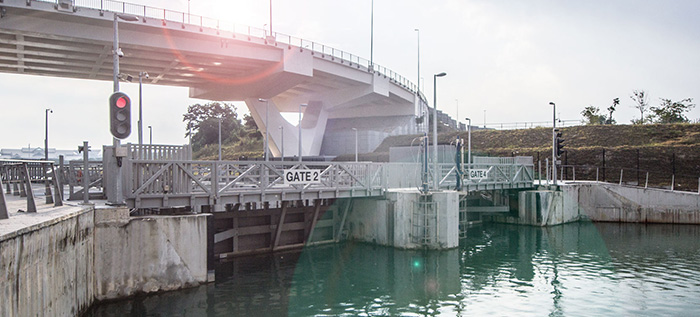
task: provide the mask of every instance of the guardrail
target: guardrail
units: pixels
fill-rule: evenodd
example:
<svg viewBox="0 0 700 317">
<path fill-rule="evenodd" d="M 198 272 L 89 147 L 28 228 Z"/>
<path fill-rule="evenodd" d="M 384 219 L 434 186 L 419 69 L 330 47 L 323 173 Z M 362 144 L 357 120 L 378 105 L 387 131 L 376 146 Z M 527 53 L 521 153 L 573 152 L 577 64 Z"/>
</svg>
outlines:
<svg viewBox="0 0 700 317">
<path fill-rule="evenodd" d="M 45 183 L 46 204 L 54 204 L 54 206 L 62 206 L 62 193 L 60 189 L 60 183 L 57 171 L 52 161 L 20 160 L 0 160 L 0 188 L 4 184 L 6 193 L 26 198 L 27 204 L 26 212 L 32 213 L 37 211 L 35 199 L 31 183 L 34 182 L 41 182 Z M 9 216 L 9 212 L 6 199 L 4 193 L 0 193 L 0 219 L 7 219 Z M 52 183 L 54 188 L 55 198 L 52 193 L 51 185 Z"/>
<path fill-rule="evenodd" d="M 353 196 L 375 196 L 383 194 L 387 179 L 382 164 L 372 163 L 302 162 L 224 161 L 178 161 L 128 160 L 124 165 L 124 195 L 129 206 L 142 207 L 190 206 L 253 202 L 273 202 L 287 200 L 307 199 L 323 197 L 322 192 L 333 198 L 346 195 Z M 318 171 L 318 182 L 300 185 L 294 184 L 286 184 L 283 177 L 285 169 Z"/>
<path fill-rule="evenodd" d="M 690 175 L 661 173 L 661 172 L 629 168 L 616 168 L 608 167 L 604 168 L 596 166 L 586 165 L 558 165 L 558 181 L 590 181 L 611 183 L 621 185 L 649 188 L 667 189 L 674 191 L 679 191 L 696 192 L 700 195 L 700 177 Z M 547 166 L 545 173 L 547 178 L 545 180 L 548 185 L 551 180 L 551 167 Z"/>
<path fill-rule="evenodd" d="M 129 159 L 123 164 L 124 196 L 129 206 L 139 208 L 158 208 L 162 207 L 215 205 L 241 203 L 273 203 L 288 200 L 380 196 L 389 188 L 418 188 L 420 184 L 420 163 L 326 162 L 230 161 L 156 160 Z M 466 190 L 524 188 L 533 187 L 533 164 L 511 161 L 507 162 L 485 162 L 468 165 L 469 169 L 484 169 L 487 176 L 476 180 L 465 176 L 463 185 Z M 317 171 L 319 181 L 305 184 L 292 184 L 284 180 L 285 170 Z M 441 174 L 440 188 L 453 188 L 456 183 L 454 164 L 440 164 Z"/>
<path fill-rule="evenodd" d="M 267 30 L 206 17 L 183 12 L 112 0 L 72 0 L 73 9 L 84 8 L 132 15 L 144 18 L 163 20 L 164 25 L 170 22 L 183 24 L 183 28 L 187 25 L 198 26 L 201 32 L 205 29 L 215 30 L 219 36 L 224 37 L 221 33 L 226 33 L 233 38 L 258 38 L 266 43 L 275 45 L 282 44 L 299 48 L 311 50 L 315 54 L 320 54 L 322 58 L 338 59 L 341 64 L 346 64 L 351 67 L 356 67 L 388 78 L 393 82 L 415 93 L 419 90 L 417 85 L 392 70 L 380 65 L 374 64 L 366 59 L 342 50 L 311 41 L 278 32 L 268 34 Z M 46 2 L 55 4 L 56 8 L 60 7 L 61 0 L 27 0 L 28 3 L 35 2 Z"/>
</svg>

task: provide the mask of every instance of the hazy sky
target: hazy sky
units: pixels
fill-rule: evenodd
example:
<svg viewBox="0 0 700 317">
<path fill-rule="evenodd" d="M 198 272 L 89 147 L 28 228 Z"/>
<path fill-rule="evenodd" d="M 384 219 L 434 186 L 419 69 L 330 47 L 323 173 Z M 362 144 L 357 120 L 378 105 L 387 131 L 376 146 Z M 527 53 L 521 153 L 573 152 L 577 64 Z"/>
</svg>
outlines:
<svg viewBox="0 0 700 317">
<path fill-rule="evenodd" d="M 580 120 L 582 108 L 592 105 L 605 110 L 617 96 L 622 102 L 614 116 L 618 123 L 627 123 L 640 116 L 629 97 L 633 89 L 644 89 L 649 93 L 651 105 L 657 105 L 660 97 L 676 100 L 700 97 L 700 3 L 696 0 L 589 0 L 585 1 L 521 0 L 432 0 L 374 0 L 374 62 L 398 72 L 415 82 L 417 77 L 417 35 L 414 29 L 420 29 L 421 71 L 425 95 L 432 101 L 433 86 L 432 75 L 443 71 L 449 74 L 438 80 L 438 108 L 456 117 L 459 104 L 459 118 L 471 117 L 475 125 L 483 125 L 485 109 L 487 123 L 551 121 L 552 110 L 548 103 L 554 101 L 563 120 Z M 55 111 L 50 116 L 50 146 L 65 149 L 74 148 L 85 140 L 95 144 L 110 143 L 107 100 L 112 88 L 111 83 L 93 81 L 0 74 L 0 92 L 3 96 L 0 124 L 0 148 L 16 148 L 29 145 L 43 147 L 44 131 L 44 109 L 50 107 Z M 331 46 L 370 59 L 370 1 L 300 0 L 288 1 L 273 0 L 273 30 Z M 189 104 L 202 101 L 188 98 L 188 89 L 144 85 L 144 140 L 148 141 L 148 125 L 153 125 L 154 143 L 185 144 L 182 116 Z M 190 0 L 192 13 L 262 28 L 269 20 L 269 0 Z M 187 12 L 187 0 L 133 0 L 129 2 Z M 122 90 L 128 93 L 136 104 L 139 84 L 122 84 Z M 132 135 L 126 142 L 137 142 L 136 117 L 134 115 Z M 700 120 L 700 109 L 695 108 L 688 116 L 691 120 Z"/>
</svg>

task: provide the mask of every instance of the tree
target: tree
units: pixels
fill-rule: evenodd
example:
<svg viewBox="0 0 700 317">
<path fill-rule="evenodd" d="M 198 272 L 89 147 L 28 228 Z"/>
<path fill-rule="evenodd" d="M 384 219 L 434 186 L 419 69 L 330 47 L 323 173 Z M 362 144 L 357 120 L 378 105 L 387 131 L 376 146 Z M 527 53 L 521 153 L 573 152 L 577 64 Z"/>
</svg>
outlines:
<svg viewBox="0 0 700 317">
<path fill-rule="evenodd" d="M 669 99 L 660 98 L 661 102 L 659 107 L 651 107 L 650 109 L 654 118 L 656 123 L 678 123 L 689 122 L 688 118 L 683 114 L 694 108 L 696 104 L 692 104 L 693 98 L 688 98 L 675 102 Z"/>
<path fill-rule="evenodd" d="M 620 102 L 619 98 L 614 98 L 613 100 L 613 104 L 607 109 L 609 113 L 609 117 L 606 121 L 605 123 L 608 124 L 615 124 L 616 122 L 613 118 L 613 114 L 616 109 L 616 106 L 618 106 Z"/>
<path fill-rule="evenodd" d="M 633 107 L 640 111 L 640 120 L 632 120 L 632 124 L 643 124 L 652 120 L 649 116 L 645 117 L 644 115 L 646 111 L 647 111 L 649 107 L 648 100 L 647 101 L 648 96 L 644 90 L 633 90 L 633 94 L 629 97 L 637 104 Z"/>
<path fill-rule="evenodd" d="M 218 144 L 218 130 L 219 120 L 221 120 L 221 126 L 222 142 L 227 141 L 236 141 L 238 138 L 238 133 L 242 129 L 242 124 L 238 117 L 235 106 L 229 104 L 216 102 L 204 104 L 195 104 L 188 107 L 187 113 L 183 115 L 183 121 L 188 123 L 188 127 L 192 127 L 192 144 L 195 151 L 208 144 Z M 185 135 L 190 136 L 189 128 Z"/>
<path fill-rule="evenodd" d="M 584 123 L 588 125 L 597 125 L 604 124 L 606 123 L 606 119 L 604 115 L 599 114 L 599 108 L 593 106 L 589 106 L 585 108 L 584 109 L 581 113 L 584 118 Z"/>
</svg>

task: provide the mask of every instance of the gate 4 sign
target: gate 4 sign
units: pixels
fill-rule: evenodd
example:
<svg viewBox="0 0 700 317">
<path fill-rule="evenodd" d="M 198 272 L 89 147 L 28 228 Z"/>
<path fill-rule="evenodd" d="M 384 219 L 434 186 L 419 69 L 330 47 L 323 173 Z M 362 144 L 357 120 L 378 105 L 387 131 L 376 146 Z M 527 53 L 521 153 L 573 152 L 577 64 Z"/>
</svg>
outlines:
<svg viewBox="0 0 700 317">
<path fill-rule="evenodd" d="M 473 169 L 469 170 L 469 178 L 473 180 L 480 180 L 487 179 L 488 177 L 488 169 Z"/>
<path fill-rule="evenodd" d="M 284 185 L 296 185 L 317 184 L 321 184 L 321 174 L 322 170 L 318 169 L 284 169 Z"/>
</svg>

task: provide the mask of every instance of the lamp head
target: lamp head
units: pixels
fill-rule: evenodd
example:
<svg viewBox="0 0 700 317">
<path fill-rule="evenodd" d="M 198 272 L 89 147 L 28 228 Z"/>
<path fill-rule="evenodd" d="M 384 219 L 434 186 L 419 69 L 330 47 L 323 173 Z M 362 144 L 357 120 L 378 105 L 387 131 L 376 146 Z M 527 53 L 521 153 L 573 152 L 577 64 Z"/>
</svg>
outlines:
<svg viewBox="0 0 700 317">
<path fill-rule="evenodd" d="M 433 76 L 438 77 L 443 77 L 447 75 L 445 72 L 441 72 L 441 73 L 436 74 Z"/>
<path fill-rule="evenodd" d="M 259 98 L 258 101 L 261 102 L 267 102 L 267 100 L 265 99 Z"/>
<path fill-rule="evenodd" d="M 549 105 L 555 106 L 555 103 L 553 102 L 549 102 Z"/>
</svg>

